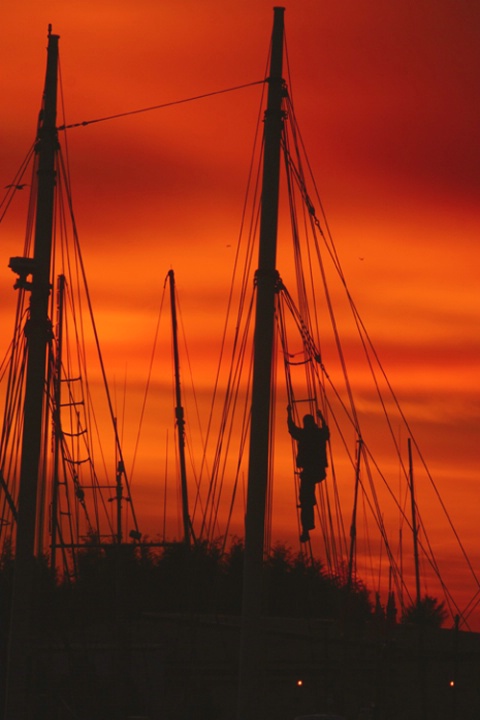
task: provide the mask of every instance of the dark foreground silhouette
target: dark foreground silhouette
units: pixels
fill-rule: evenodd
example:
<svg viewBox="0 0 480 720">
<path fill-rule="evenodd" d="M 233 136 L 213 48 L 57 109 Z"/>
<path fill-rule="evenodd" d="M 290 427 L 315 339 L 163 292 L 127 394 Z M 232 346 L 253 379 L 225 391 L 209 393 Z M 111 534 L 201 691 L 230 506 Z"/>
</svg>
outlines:
<svg viewBox="0 0 480 720">
<path fill-rule="evenodd" d="M 139 716 L 155 720 L 181 720 L 194 717 L 221 720 L 235 716 L 243 554 L 242 541 L 234 542 L 226 554 L 219 544 L 173 545 L 155 551 L 148 547 L 118 546 L 98 547 L 93 540 L 79 555 L 76 580 L 52 576 L 45 561 L 38 560 L 34 612 L 31 625 L 31 699 L 33 720 L 79 718 L 86 720 Z M 265 563 L 265 604 L 262 659 L 264 692 L 259 700 L 265 717 L 287 720 L 309 712 L 330 710 L 354 720 L 367 708 L 374 708 L 377 718 L 397 717 L 424 718 L 427 706 L 435 720 L 451 719 L 454 706 L 462 719 L 479 717 L 479 701 L 474 690 L 480 667 L 480 647 L 478 635 L 438 630 L 445 614 L 442 605 L 432 598 L 423 600 L 421 607 L 407 608 L 397 624 L 393 597 L 384 609 L 378 597 L 374 603 L 362 582 L 347 583 L 342 577 L 329 575 L 320 563 L 311 561 L 307 556 L 280 545 L 272 550 Z M 0 578 L 2 661 L 5 655 L 12 560 L 7 555 L 2 562 Z"/>
</svg>

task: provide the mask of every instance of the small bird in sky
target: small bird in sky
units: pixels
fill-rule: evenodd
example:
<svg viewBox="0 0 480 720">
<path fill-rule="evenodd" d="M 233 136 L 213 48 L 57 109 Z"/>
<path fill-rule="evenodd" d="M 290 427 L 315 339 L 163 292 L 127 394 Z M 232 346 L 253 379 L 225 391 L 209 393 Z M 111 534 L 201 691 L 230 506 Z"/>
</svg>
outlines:
<svg viewBox="0 0 480 720">
<path fill-rule="evenodd" d="M 12 187 L 18 190 L 21 190 L 28 185 L 25 183 L 23 184 L 10 184 L 5 186 L 5 188 L 12 188 Z"/>
</svg>

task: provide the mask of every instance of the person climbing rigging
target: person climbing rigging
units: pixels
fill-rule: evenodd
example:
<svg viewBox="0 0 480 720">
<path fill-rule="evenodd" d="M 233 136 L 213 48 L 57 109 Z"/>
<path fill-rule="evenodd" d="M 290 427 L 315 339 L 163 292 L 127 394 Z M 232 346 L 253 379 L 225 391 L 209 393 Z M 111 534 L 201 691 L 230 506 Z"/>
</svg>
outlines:
<svg viewBox="0 0 480 720">
<path fill-rule="evenodd" d="M 326 469 L 328 465 L 326 446 L 330 433 L 321 412 L 317 409 L 317 415 L 320 422 L 320 427 L 315 421 L 313 415 L 308 414 L 303 417 L 303 427 L 297 426 L 293 420 L 290 404 L 287 408 L 287 421 L 289 433 L 297 442 L 296 466 L 301 469 L 299 474 L 300 480 L 299 499 L 301 514 L 302 533 L 300 537 L 301 542 L 307 542 L 310 538 L 309 531 L 314 529 L 314 508 L 316 504 L 315 489 L 316 484 L 324 480 L 326 476 Z"/>
</svg>

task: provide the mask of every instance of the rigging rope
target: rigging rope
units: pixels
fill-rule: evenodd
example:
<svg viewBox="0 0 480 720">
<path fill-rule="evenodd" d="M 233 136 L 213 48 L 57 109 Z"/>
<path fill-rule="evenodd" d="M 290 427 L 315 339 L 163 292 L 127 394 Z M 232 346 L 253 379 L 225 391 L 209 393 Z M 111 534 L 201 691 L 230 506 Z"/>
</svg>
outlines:
<svg viewBox="0 0 480 720">
<path fill-rule="evenodd" d="M 396 452 L 405 475 L 406 473 L 387 408 L 385 398 L 379 383 L 374 363 L 377 367 L 402 421 L 412 437 L 413 435 L 365 327 L 349 291 L 325 216 L 314 180 L 296 123 L 293 108 L 288 97 L 289 107 L 288 113 L 295 143 L 295 154 L 296 162 L 293 161 L 293 153 L 289 148 L 287 138 L 284 142 L 287 172 L 287 183 L 290 191 L 296 184 L 304 202 L 310 222 L 316 257 L 320 268 L 331 324 L 335 335 L 338 355 L 342 365 L 349 402 L 350 410 L 347 414 L 350 418 L 356 430 L 357 437 L 362 439 L 359 421 L 351 388 L 332 304 L 326 282 L 326 276 L 321 255 L 317 234 L 323 239 L 326 249 L 344 289 L 376 390 Z M 414 439 L 414 445 L 417 449 L 430 482 L 474 579 L 478 583 L 477 577 L 467 555 L 425 462 Z M 309 170 L 323 218 L 324 232 L 316 213 L 314 205 L 308 194 L 300 159 L 300 148 L 307 161 L 307 166 Z M 391 565 L 395 567 L 393 555 L 390 549 L 372 476 L 368 473 L 371 494 L 375 508 L 374 513 L 385 544 Z M 422 523 L 425 536 L 425 544 L 422 548 L 430 564 L 443 587 L 448 602 L 451 607 L 453 600 L 444 584 L 431 546 Z M 396 502 L 403 517 L 410 524 L 387 481 L 377 466 L 373 463 L 389 492 Z M 346 410 L 345 406 L 321 362 L 319 362 L 319 369 L 334 390 L 341 405 Z M 307 245 L 309 266 L 312 267 L 312 258 Z M 294 229 L 294 243 L 297 235 L 297 226 L 295 220 Z M 315 286 L 311 279 L 311 293 L 315 295 Z M 301 255 L 299 250 L 295 257 L 300 263 Z M 292 213 L 295 208 L 294 200 L 291 200 Z M 364 445 L 363 451 L 366 455 L 370 452 Z M 300 299 L 300 307 L 303 314 L 302 298 Z M 397 568 L 396 575 L 401 575 Z M 312 306 L 316 308 L 316 301 Z"/>
<path fill-rule="evenodd" d="M 243 89 L 265 83 L 264 79 L 220 90 L 209 92 L 194 96 L 174 101 L 167 102 L 147 107 L 119 113 L 107 116 L 66 125 L 62 125 L 57 128 L 60 131 L 80 127 L 84 127 L 93 124 L 112 120 L 134 115 L 141 114 L 161 109 L 191 102 Z"/>
<path fill-rule="evenodd" d="M 352 461 L 348 445 L 340 428 L 340 424 L 332 410 L 332 401 L 326 395 L 326 386 L 332 391 L 356 432 L 356 436 L 362 441 L 362 455 L 371 495 L 367 496 L 367 486 L 360 481 L 363 491 L 363 498 L 375 518 L 380 530 L 394 574 L 397 589 L 401 590 L 402 580 L 389 543 L 372 474 L 372 467 L 377 471 L 388 491 L 398 505 L 402 517 L 410 525 L 405 515 L 405 509 L 400 506 L 386 479 L 363 440 L 342 346 L 327 282 L 318 236 L 321 237 L 345 290 L 374 385 L 404 474 L 405 469 L 400 450 L 389 415 L 387 404 L 376 371 L 379 371 L 396 408 L 413 441 L 434 491 L 476 583 L 480 588 L 480 582 L 462 544 L 444 503 L 422 456 L 398 401 L 350 294 L 329 228 L 296 122 L 291 98 L 287 96 L 288 114 L 291 120 L 293 150 L 289 147 L 287 136 L 284 139 L 285 162 L 287 169 L 287 181 L 291 203 L 291 211 L 295 250 L 295 265 L 299 290 L 299 311 L 282 287 L 282 300 L 296 319 L 297 327 L 303 340 L 305 357 L 301 362 L 306 371 L 307 401 L 316 407 L 318 394 L 320 394 L 323 407 L 328 408 L 349 457 Z M 328 311 L 334 332 L 348 394 L 348 408 L 325 369 L 321 359 L 321 347 L 311 338 L 320 336 L 316 314 L 312 323 L 307 299 L 306 282 L 303 272 L 303 257 L 298 240 L 299 232 L 293 186 L 298 187 L 306 208 L 305 227 L 310 222 L 313 238 L 313 249 L 307 245 L 308 267 L 312 268 L 314 252 L 319 262 Z M 220 460 L 220 453 L 229 448 L 233 424 L 228 417 L 237 405 L 248 330 L 243 334 L 237 329 L 232 356 L 236 358 L 236 363 L 229 376 L 223 416 L 221 422 L 221 438 L 218 442 L 208 500 L 210 516 L 205 513 L 203 528 L 210 534 L 217 528 L 225 469 Z M 58 129 L 63 131 L 69 129 L 147 112 L 185 103 L 265 83 L 265 79 L 231 88 L 170 102 L 68 125 L 64 123 Z M 286 376 L 287 396 L 293 407 L 296 402 L 291 372 L 294 362 L 288 352 L 286 322 L 280 318 L 280 336 L 284 344 L 283 349 Z M 227 523 L 227 529 L 231 521 L 234 500 L 237 492 L 238 475 L 240 467 L 240 457 L 246 442 L 248 422 L 247 403 L 244 408 L 239 458 Z M 247 315 L 252 311 L 246 300 L 246 287 L 251 268 L 253 253 L 253 244 L 248 245 L 242 285 L 239 316 L 247 306 Z M 9 191 L 0 205 L 0 210 L 6 206 L 0 218 L 2 220 L 15 192 L 25 185 L 22 181 L 27 164 L 25 161 L 11 185 L 6 187 Z M 301 162 L 302 154 L 305 159 L 321 212 L 322 224 L 317 216 L 314 205 L 307 191 L 304 173 Z M 426 538 L 422 547 L 431 565 L 441 582 L 440 571 L 422 521 L 419 514 L 419 522 Z M 79 252 L 78 241 L 69 191 L 68 201 L 74 229 L 74 236 L 78 253 L 77 260 L 86 285 L 83 262 Z M 327 495 L 324 499 L 322 488 L 320 513 L 332 524 L 332 512 Z M 218 388 L 221 358 L 219 365 L 207 436 L 210 432 L 213 406 Z M 6 417 L 12 410 L 21 393 L 18 389 L 14 392 Z M 110 409 L 113 414 L 103 363 L 100 356 L 101 367 L 106 387 Z M 21 358 L 24 346 L 20 344 L 11 351 Z M 250 241 L 259 218 L 255 215 L 252 220 Z M 311 293 L 315 299 L 315 286 L 312 275 L 310 276 Z M 234 275 L 237 271 L 237 262 L 240 256 L 240 244 L 239 240 Z M 226 323 L 222 347 L 222 358 L 225 351 Z M 87 301 L 93 319 L 91 304 L 87 288 Z M 327 551 L 331 560 L 335 551 L 333 547 Z M 455 608 L 453 601 L 446 590 L 449 603 Z M 8 424 L 4 423 L 3 432 L 10 431 Z M 120 450 L 120 444 L 115 425 L 116 441 Z M 97 333 L 94 325 L 95 340 L 99 349 Z M 318 306 L 315 301 L 312 305 L 314 314 Z M 202 461 L 202 469 L 206 461 L 205 452 Z M 233 295 L 229 299 L 229 315 Z M 229 435 L 227 441 L 223 436 L 224 431 Z M 335 502 L 339 502 L 336 489 Z M 315 332 L 309 329 L 315 324 Z M 64 170 L 66 179 L 69 171 Z M 30 221 L 33 216 L 31 205 Z M 27 238 L 32 237 L 29 229 Z M 334 475 L 332 458 L 332 476 Z M 200 493 L 197 486 L 197 498 Z M 28 155 L 33 154 L 33 147 Z M 327 538 L 324 545 L 328 547 Z M 67 192 L 69 186 L 67 178 Z"/>
<path fill-rule="evenodd" d="M 2 222 L 8 210 L 16 192 L 24 189 L 28 184 L 23 182 L 24 175 L 32 160 L 35 150 L 35 143 L 33 143 L 11 182 L 6 187 L 7 192 L 5 193 L 4 197 L 0 203 L 0 210 L 4 209 L 0 216 L 0 222 Z"/>
<path fill-rule="evenodd" d="M 234 336 L 232 341 L 219 427 L 212 466 L 209 477 L 206 505 L 200 536 L 213 539 L 217 525 L 217 516 L 226 468 L 222 458 L 226 435 L 230 444 L 233 428 L 233 411 L 236 406 L 243 379 L 242 375 L 243 359 L 246 350 L 248 334 L 253 310 L 253 295 L 248 302 L 248 289 L 253 268 L 254 239 L 259 228 L 261 165 L 258 159 L 261 155 L 263 146 L 259 141 L 262 122 L 262 113 L 264 88 L 259 106 L 250 163 L 233 268 L 219 358 L 210 409 L 200 476 L 201 481 L 206 464 L 206 451 L 213 428 L 215 412 L 220 399 L 219 392 L 223 369 L 226 362 L 230 323 L 233 314 L 234 300 L 238 301 L 237 311 L 234 321 Z M 247 441 L 247 432 L 249 420 L 247 405 L 243 406 L 237 464 L 234 473 L 232 497 L 230 502 L 226 528 L 223 534 L 225 546 L 233 511 L 234 501 L 238 493 L 238 485 L 241 469 L 241 461 Z M 249 225 L 247 225 L 247 211 L 252 208 Z M 247 374 L 251 375 L 251 360 Z M 243 502 L 245 509 L 245 496 Z"/>
<path fill-rule="evenodd" d="M 125 468 L 125 464 L 117 427 L 114 421 L 115 415 L 107 378 L 106 371 L 101 351 L 99 338 L 94 316 L 92 304 L 87 282 L 85 269 L 81 252 L 70 190 L 67 183 L 66 191 L 67 193 L 67 202 L 70 214 L 72 225 L 73 238 L 76 251 L 76 255 L 85 291 L 87 304 L 99 362 L 110 416 L 113 424 L 116 447 L 119 455 L 119 462 L 122 463 L 122 467 Z M 138 525 L 134 508 L 131 502 L 129 504 L 135 529 L 138 533 Z M 128 493 L 128 497 L 130 497 L 130 484 L 126 472 L 124 472 L 124 478 Z M 62 162 L 61 168 L 66 168 Z M 66 182 L 67 182 L 66 172 L 64 173 Z M 62 158 L 61 152 L 59 155 Z"/>
<path fill-rule="evenodd" d="M 148 395 L 152 376 L 152 373 L 159 333 L 160 325 L 165 297 L 166 283 L 164 283 L 162 296 L 161 298 L 155 331 L 154 338 L 147 375 L 147 377 L 143 399 L 140 414 L 139 424 L 133 452 L 130 474 L 133 480 L 134 471 L 138 450 L 145 412 Z"/>
</svg>

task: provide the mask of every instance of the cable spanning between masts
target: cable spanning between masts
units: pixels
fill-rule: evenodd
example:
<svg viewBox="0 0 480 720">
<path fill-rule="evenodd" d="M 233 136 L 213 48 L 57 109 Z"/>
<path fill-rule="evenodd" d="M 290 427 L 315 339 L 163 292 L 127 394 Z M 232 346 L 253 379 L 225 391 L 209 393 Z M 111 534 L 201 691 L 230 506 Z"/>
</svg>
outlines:
<svg viewBox="0 0 480 720">
<path fill-rule="evenodd" d="M 120 118 L 132 115 L 139 114 L 161 109 L 168 107 L 187 103 L 213 96 L 230 92 L 265 83 L 268 81 L 264 79 L 221 90 L 214 91 L 191 97 L 134 110 L 94 119 L 58 127 L 59 131 L 73 128 L 86 126 L 92 124 Z"/>
</svg>

